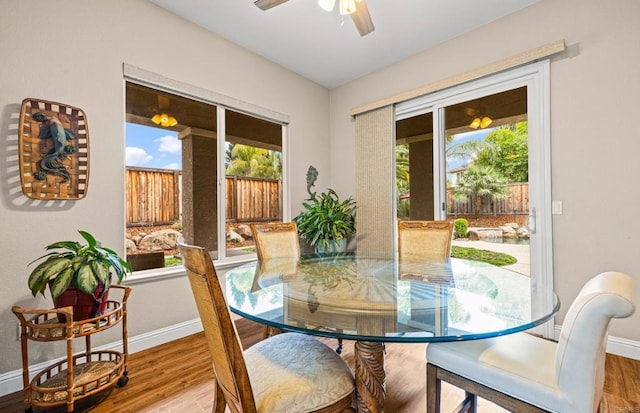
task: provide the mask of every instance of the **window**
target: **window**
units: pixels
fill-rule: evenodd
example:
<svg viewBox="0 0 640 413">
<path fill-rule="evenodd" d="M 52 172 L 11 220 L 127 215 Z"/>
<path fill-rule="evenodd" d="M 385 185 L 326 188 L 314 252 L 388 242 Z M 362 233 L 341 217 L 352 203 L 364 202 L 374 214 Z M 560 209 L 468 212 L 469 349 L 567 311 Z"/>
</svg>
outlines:
<svg viewBox="0 0 640 413">
<path fill-rule="evenodd" d="M 250 231 L 249 222 L 281 222 L 283 218 L 281 205 L 282 191 L 283 156 L 282 151 L 282 127 L 277 124 L 228 109 L 225 112 L 225 154 L 226 222 L 227 231 L 226 255 L 230 257 L 255 252 L 254 241 L 248 237 Z"/>
<path fill-rule="evenodd" d="M 127 259 L 135 270 L 141 270 L 182 265 L 175 242 L 180 234 L 190 242 L 207 248 L 215 260 L 237 259 L 241 256 L 255 253 L 249 223 L 259 221 L 283 221 L 283 137 L 284 125 L 206 101 L 127 81 L 125 86 L 126 96 L 126 203 Z"/>
</svg>

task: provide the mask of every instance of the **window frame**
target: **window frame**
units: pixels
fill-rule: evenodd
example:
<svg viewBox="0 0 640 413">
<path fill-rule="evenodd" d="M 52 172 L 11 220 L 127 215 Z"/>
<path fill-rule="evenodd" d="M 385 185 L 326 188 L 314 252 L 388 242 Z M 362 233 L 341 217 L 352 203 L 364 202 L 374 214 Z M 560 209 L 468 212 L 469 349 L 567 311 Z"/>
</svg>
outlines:
<svg viewBox="0 0 640 413">
<path fill-rule="evenodd" d="M 290 200 L 288 141 L 288 132 L 289 116 L 281 113 L 186 83 L 169 78 L 125 63 L 123 67 L 123 94 L 126 100 L 126 82 L 139 84 L 157 90 L 174 94 L 215 106 L 218 126 L 217 152 L 216 157 L 218 176 L 217 206 L 218 212 L 218 240 L 223 240 L 218 243 L 217 259 L 213 260 L 215 268 L 219 270 L 225 270 L 256 259 L 256 254 L 246 254 L 229 258 L 226 254 L 226 246 L 224 241 L 226 237 L 225 224 L 226 220 L 225 159 L 226 142 L 225 123 L 225 113 L 227 109 L 275 123 L 280 125 L 282 132 L 282 210 L 283 220 L 290 220 L 291 209 Z M 125 282 L 130 285 L 151 280 L 158 280 L 186 275 L 182 266 L 175 266 L 135 271 Z"/>
</svg>

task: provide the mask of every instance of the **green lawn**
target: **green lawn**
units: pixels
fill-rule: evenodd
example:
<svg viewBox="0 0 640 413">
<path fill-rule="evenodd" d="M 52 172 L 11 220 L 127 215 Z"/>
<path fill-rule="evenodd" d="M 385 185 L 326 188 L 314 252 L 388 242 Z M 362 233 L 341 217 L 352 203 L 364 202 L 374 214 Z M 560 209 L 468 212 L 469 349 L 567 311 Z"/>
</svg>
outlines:
<svg viewBox="0 0 640 413">
<path fill-rule="evenodd" d="M 486 262 L 494 265 L 501 266 L 514 264 L 518 261 L 513 256 L 498 252 L 467 247 L 452 246 L 451 256 L 455 258 Z"/>
<path fill-rule="evenodd" d="M 485 262 L 499 266 L 515 264 L 517 261 L 513 256 L 506 254 L 493 251 L 477 249 L 476 248 L 466 247 L 452 246 L 451 256 L 457 258 Z M 174 257 L 165 257 L 165 267 L 169 267 L 173 266 L 182 265 L 182 260 Z M 255 247 L 247 247 L 242 250 L 246 252 L 251 252 L 255 251 Z"/>
</svg>

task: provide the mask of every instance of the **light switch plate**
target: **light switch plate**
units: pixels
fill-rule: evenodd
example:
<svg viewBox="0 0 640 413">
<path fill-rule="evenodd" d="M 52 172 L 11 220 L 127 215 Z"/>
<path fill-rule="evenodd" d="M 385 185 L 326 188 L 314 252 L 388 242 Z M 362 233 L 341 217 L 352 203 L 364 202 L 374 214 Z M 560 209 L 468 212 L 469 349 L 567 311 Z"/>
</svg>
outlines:
<svg viewBox="0 0 640 413">
<path fill-rule="evenodd" d="M 562 201 L 552 201 L 552 214 L 557 215 L 562 214 L 563 212 L 563 206 Z"/>
</svg>

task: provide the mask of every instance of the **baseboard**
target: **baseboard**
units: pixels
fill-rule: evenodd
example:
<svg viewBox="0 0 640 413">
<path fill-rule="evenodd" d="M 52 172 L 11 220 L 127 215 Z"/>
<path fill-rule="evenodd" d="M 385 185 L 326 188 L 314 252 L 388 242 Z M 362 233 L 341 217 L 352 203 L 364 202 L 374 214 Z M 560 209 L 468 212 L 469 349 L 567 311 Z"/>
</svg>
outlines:
<svg viewBox="0 0 640 413">
<path fill-rule="evenodd" d="M 607 352 L 613 354 L 637 360 L 640 360 L 640 342 L 612 336 L 609 335 L 607 345 Z M 558 340 L 560 335 L 561 325 L 555 325 L 554 331 L 555 339 Z"/>
<path fill-rule="evenodd" d="M 129 355 L 141 351 L 202 331 L 202 325 L 200 319 L 198 318 L 128 338 Z M 22 376 L 22 369 L 17 369 L 0 375 L 0 397 L 23 389 Z M 38 373 L 52 364 L 63 359 L 63 357 L 54 360 L 32 365 L 29 368 L 31 380 Z M 95 350 L 109 350 L 122 351 L 122 342 L 118 341 L 95 348 Z"/>
<path fill-rule="evenodd" d="M 129 355 L 141 351 L 202 331 L 202 325 L 199 318 L 198 318 L 142 334 L 129 338 Z M 607 352 L 618 355 L 638 360 L 640 360 L 640 342 L 616 337 L 609 336 L 607 348 Z M 22 390 L 22 370 L 18 369 L 0 375 L 0 397 L 17 391 Z M 57 361 L 62 360 L 60 357 L 59 359 L 36 364 L 30 366 L 30 376 L 31 378 L 40 371 Z M 113 342 L 97 348 L 95 350 L 109 350 L 122 351 L 122 342 Z M 554 331 L 556 340 L 559 337 L 561 326 L 556 325 Z"/>
</svg>

